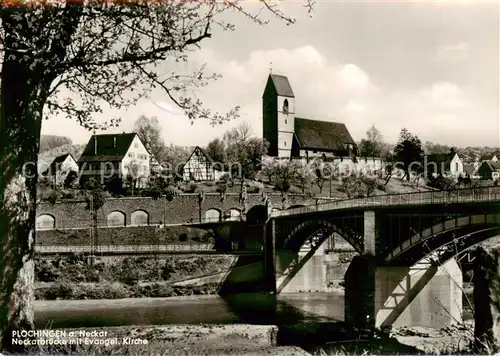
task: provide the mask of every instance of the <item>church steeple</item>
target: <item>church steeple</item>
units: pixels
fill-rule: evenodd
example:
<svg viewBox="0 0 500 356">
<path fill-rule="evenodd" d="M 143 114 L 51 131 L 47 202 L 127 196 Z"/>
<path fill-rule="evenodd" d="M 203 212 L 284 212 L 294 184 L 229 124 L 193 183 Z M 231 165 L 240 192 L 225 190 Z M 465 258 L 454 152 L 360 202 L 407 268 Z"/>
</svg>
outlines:
<svg viewBox="0 0 500 356">
<path fill-rule="evenodd" d="M 294 134 L 295 97 L 288 78 L 284 76 L 270 73 L 267 82 L 262 99 L 263 99 L 263 136 L 270 144 L 268 152 L 270 156 L 286 157 L 290 158 Z"/>
</svg>

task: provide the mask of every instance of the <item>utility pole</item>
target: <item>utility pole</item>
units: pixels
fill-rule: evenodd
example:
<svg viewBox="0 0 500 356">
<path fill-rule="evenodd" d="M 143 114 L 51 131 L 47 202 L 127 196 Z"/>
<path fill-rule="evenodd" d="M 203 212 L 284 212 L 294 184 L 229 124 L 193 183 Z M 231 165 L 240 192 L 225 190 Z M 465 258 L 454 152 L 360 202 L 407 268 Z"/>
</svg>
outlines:
<svg viewBox="0 0 500 356">
<path fill-rule="evenodd" d="M 93 197 L 91 193 L 90 195 L 90 227 L 89 231 L 90 239 L 90 249 L 89 264 L 93 265 L 94 263 L 94 226 L 93 201 Z"/>
</svg>

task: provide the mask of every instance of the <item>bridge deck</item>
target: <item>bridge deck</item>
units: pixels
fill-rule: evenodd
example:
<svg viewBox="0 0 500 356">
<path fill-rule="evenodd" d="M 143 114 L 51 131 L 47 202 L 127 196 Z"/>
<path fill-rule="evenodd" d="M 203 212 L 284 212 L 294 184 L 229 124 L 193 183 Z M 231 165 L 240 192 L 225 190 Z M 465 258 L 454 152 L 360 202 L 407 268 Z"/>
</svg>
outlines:
<svg viewBox="0 0 500 356">
<path fill-rule="evenodd" d="M 270 214 L 270 218 L 276 218 L 327 211 L 348 209 L 393 206 L 444 204 L 465 203 L 491 202 L 500 201 L 500 186 L 487 186 L 489 187 L 472 188 L 468 188 L 445 191 L 436 191 L 396 194 L 382 195 L 365 198 L 357 198 L 337 201 L 279 211 L 275 211 Z"/>
</svg>

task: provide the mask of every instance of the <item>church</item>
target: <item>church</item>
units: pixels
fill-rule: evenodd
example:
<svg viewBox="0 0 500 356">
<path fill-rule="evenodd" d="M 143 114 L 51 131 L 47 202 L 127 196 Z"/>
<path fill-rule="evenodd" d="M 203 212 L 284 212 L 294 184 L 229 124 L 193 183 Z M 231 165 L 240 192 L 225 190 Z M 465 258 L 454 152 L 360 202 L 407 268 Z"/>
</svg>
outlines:
<svg viewBox="0 0 500 356">
<path fill-rule="evenodd" d="M 354 156 L 356 152 L 356 145 L 345 124 L 334 122 L 313 120 L 305 118 L 295 117 L 295 97 L 288 78 L 282 75 L 270 74 L 263 95 L 263 138 L 269 142 L 268 155 L 272 157 L 286 158 L 341 157 Z"/>
</svg>

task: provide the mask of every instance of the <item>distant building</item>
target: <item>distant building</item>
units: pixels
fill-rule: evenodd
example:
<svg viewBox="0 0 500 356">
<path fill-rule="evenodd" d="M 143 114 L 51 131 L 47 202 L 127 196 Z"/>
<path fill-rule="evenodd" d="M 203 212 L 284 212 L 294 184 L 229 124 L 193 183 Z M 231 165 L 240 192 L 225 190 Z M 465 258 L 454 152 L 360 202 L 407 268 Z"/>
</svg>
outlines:
<svg viewBox="0 0 500 356">
<path fill-rule="evenodd" d="M 497 162 L 499 160 L 500 156 L 500 152 L 496 151 L 481 156 L 480 160 L 484 162 L 485 161 Z"/>
<path fill-rule="evenodd" d="M 78 172 L 79 168 L 77 162 L 71 154 L 65 154 L 55 158 L 50 165 L 48 169 L 43 172 L 42 174 L 47 177 L 54 177 L 54 184 L 63 183 L 57 181 L 58 177 L 64 179 L 66 175 L 72 171 Z"/>
<path fill-rule="evenodd" d="M 223 168 L 221 164 L 216 164 L 213 160 L 211 156 L 202 148 L 197 146 L 189 157 L 181 169 L 182 173 L 183 181 L 191 181 L 195 182 L 202 181 L 218 180 L 222 176 L 224 172 Z"/>
<path fill-rule="evenodd" d="M 464 172 L 466 175 L 468 177 L 472 179 L 480 179 L 479 171 L 480 165 L 481 165 L 479 161 L 478 162 L 472 163 L 464 164 Z"/>
<path fill-rule="evenodd" d="M 295 97 L 291 86 L 287 77 L 282 75 L 270 74 L 263 95 L 263 138 L 269 142 L 268 155 L 272 157 L 286 158 L 333 157 L 354 156 L 356 149 L 356 145 L 345 124 L 336 122 L 321 121 L 295 117 Z"/>
<path fill-rule="evenodd" d="M 114 175 L 125 180 L 129 175 L 133 177 L 138 187 L 144 187 L 150 174 L 150 155 L 146 148 L 136 133 L 123 133 L 121 134 L 109 134 L 93 135 L 88 142 L 78 162 L 79 169 L 81 175 L 80 182 L 83 183 L 92 177 L 103 184 Z"/>
<path fill-rule="evenodd" d="M 456 179 L 460 176 L 464 176 L 464 165 L 458 154 L 454 152 L 443 154 L 431 154 L 425 156 L 426 160 L 426 166 L 428 174 L 432 174 L 434 176 L 441 174 L 442 176 L 451 178 Z"/>
<path fill-rule="evenodd" d="M 486 161 L 481 164 L 481 165 L 478 171 L 478 173 L 482 180 L 498 180 L 500 177 L 500 162 L 492 161 Z"/>
</svg>

